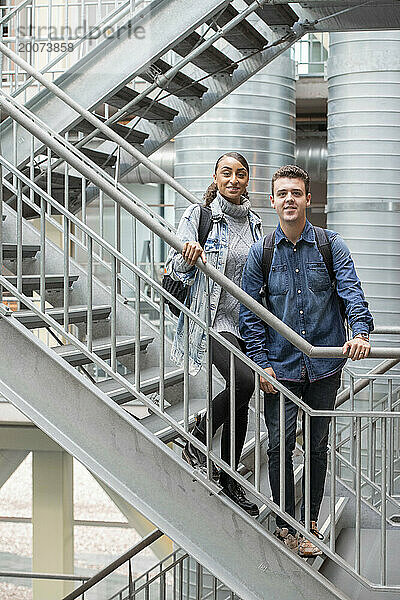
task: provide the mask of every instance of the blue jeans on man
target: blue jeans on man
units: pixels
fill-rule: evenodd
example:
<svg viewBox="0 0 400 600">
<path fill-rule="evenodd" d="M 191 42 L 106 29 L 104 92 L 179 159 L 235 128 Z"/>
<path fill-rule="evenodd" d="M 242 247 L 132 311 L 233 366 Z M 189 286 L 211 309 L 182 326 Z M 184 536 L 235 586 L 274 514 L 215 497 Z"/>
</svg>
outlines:
<svg viewBox="0 0 400 600">
<path fill-rule="evenodd" d="M 317 522 L 324 489 L 327 466 L 327 455 L 330 417 L 310 417 L 310 521 Z M 340 384 L 341 369 L 334 374 L 316 381 L 310 382 L 307 376 L 301 381 L 281 381 L 287 388 L 306 403 L 310 408 L 318 410 L 332 410 L 335 405 L 336 394 Z M 279 425 L 280 405 L 280 394 L 270 394 L 264 393 L 264 412 L 269 438 L 268 454 L 269 458 L 269 477 L 274 502 L 279 505 L 280 497 L 280 429 Z M 285 511 L 291 516 L 295 517 L 295 493 L 293 463 L 293 452 L 295 448 L 298 406 L 286 398 L 285 403 Z M 281 517 L 277 516 L 276 523 L 278 528 L 287 527 L 290 533 L 295 534 L 295 529 L 284 521 Z M 305 519 L 304 494 L 304 478 L 300 520 L 304 523 Z"/>
</svg>

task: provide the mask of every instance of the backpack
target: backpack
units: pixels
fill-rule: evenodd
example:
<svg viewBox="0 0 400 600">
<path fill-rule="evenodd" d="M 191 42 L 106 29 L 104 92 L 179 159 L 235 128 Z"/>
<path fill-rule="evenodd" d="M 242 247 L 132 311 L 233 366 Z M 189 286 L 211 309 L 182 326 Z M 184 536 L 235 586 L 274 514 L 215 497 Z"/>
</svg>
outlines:
<svg viewBox="0 0 400 600">
<path fill-rule="evenodd" d="M 333 267 L 333 260 L 331 246 L 325 229 L 313 225 L 318 249 L 321 254 L 330 278 L 332 287 L 336 287 L 336 279 Z M 268 290 L 268 280 L 272 262 L 275 243 L 275 230 L 265 236 L 263 244 L 262 269 L 264 282 L 262 288 L 261 295 L 267 304 Z M 339 309 L 344 325 L 346 320 L 345 306 L 343 300 L 338 295 Z"/>
<path fill-rule="evenodd" d="M 188 295 L 189 287 L 184 284 L 183 282 L 174 280 L 169 275 L 165 274 L 162 280 L 162 287 L 176 298 L 180 303 L 185 303 Z M 211 208 L 200 206 L 200 217 L 198 231 L 198 241 L 203 248 L 212 226 L 212 217 Z M 179 317 L 181 310 L 174 304 L 166 299 L 165 301 L 168 305 L 170 310 L 174 316 Z"/>
</svg>

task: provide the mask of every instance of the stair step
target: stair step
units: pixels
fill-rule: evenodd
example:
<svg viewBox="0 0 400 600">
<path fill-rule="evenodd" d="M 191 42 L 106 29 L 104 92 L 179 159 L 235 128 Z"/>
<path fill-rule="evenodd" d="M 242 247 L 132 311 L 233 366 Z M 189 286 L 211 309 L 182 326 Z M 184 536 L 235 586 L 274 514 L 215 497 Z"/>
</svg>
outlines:
<svg viewBox="0 0 400 600">
<path fill-rule="evenodd" d="M 118 123 L 114 123 L 109 126 L 113 131 L 122 137 L 128 142 L 134 144 L 142 144 L 149 136 L 149 134 L 134 130 Z M 83 119 L 73 126 L 73 130 L 86 134 L 92 133 L 95 128 L 93 125 L 84 119 Z M 97 138 L 108 140 L 108 136 L 100 131 L 96 135 Z M 107 119 L 98 115 L 95 116 L 103 122 Z"/>
<path fill-rule="evenodd" d="M 76 208 L 81 206 L 81 196 L 82 178 L 70 175 L 68 177 L 68 204 L 69 208 L 72 212 L 76 212 Z M 65 194 L 64 191 L 65 174 L 53 171 L 51 177 L 51 196 L 60 204 L 64 205 Z M 9 189 L 3 186 L 3 200 L 16 211 L 17 203 L 16 196 Z M 22 216 L 27 219 L 39 218 L 39 211 L 36 211 L 27 204 L 23 202 L 22 211 Z M 41 189 L 47 191 L 47 173 L 42 173 L 36 182 Z M 34 202 L 39 207 L 41 203 L 41 196 L 35 192 L 34 197 Z M 26 168 L 22 171 L 29 177 L 29 168 Z M 58 214 L 60 213 L 52 208 L 52 214 Z M 35 177 L 40 173 L 37 170 L 34 175 Z"/>
<path fill-rule="evenodd" d="M 27 294 L 31 293 L 34 291 L 39 291 L 40 287 L 40 275 L 22 275 L 22 293 Z M 50 275 L 46 275 L 46 291 L 53 290 L 62 290 L 64 287 L 64 275 L 52 274 Z M 12 285 L 17 286 L 17 276 L 13 275 L 14 276 L 6 276 L 6 278 Z M 79 275 L 69 275 L 69 288 L 78 279 Z"/>
<path fill-rule="evenodd" d="M 92 361 L 88 358 L 73 345 L 67 345 L 53 348 L 55 352 L 73 366 L 79 366 L 91 363 Z M 116 352 L 117 356 L 122 356 L 132 354 L 135 352 L 135 338 L 128 336 L 117 336 L 116 341 Z M 101 359 L 106 360 L 111 357 L 111 339 L 108 337 L 95 340 L 93 343 L 93 352 L 101 358 Z M 140 350 L 144 351 L 154 338 L 150 336 L 142 336 L 140 340 Z"/>
<path fill-rule="evenodd" d="M 116 381 L 112 377 L 99 383 L 98 386 L 104 393 L 108 394 L 110 398 L 119 404 L 123 404 L 136 398 L 131 394 Z M 158 366 L 153 368 L 140 371 L 141 379 L 140 389 L 142 393 L 147 394 L 158 392 L 159 388 L 160 375 Z M 180 368 L 179 370 L 172 370 L 165 373 L 164 382 L 165 387 L 171 386 L 183 381 L 183 372 Z M 126 378 L 127 381 L 133 384 L 135 380 L 135 374 L 129 374 Z"/>
<path fill-rule="evenodd" d="M 17 244 L 2 244 L 3 258 L 5 260 L 16 260 L 17 256 Z M 40 250 L 40 245 L 28 245 L 24 244 L 22 247 L 22 259 L 30 259 L 35 257 Z"/>
<path fill-rule="evenodd" d="M 47 326 L 42 319 L 42 318 L 32 311 L 24 310 L 13 312 L 13 316 L 18 319 L 21 323 L 29 329 L 34 329 Z M 71 306 L 68 311 L 70 324 L 84 323 L 87 322 L 87 306 Z M 98 321 L 107 319 L 111 311 L 111 307 L 106 305 L 99 306 L 93 306 L 92 311 L 93 317 L 93 321 Z M 62 323 L 64 318 L 64 308 L 53 308 L 46 310 L 46 314 L 50 316 L 59 323 Z"/>
<path fill-rule="evenodd" d="M 174 429 L 170 427 L 159 417 L 155 414 L 151 414 L 143 419 L 141 419 L 141 423 L 151 432 L 157 436 L 163 442 L 168 443 L 174 440 L 178 435 Z M 197 399 L 191 399 L 189 405 L 189 425 L 194 424 L 196 414 L 205 409 L 205 402 L 204 398 L 199 398 Z M 182 403 L 172 405 L 166 408 L 165 412 L 174 419 L 183 422 L 183 403 Z"/>
<path fill-rule="evenodd" d="M 165 87 L 166 90 L 178 97 L 197 97 L 201 98 L 203 94 L 207 91 L 207 87 L 199 83 L 198 83 L 188 76 L 180 72 L 178 72 L 170 82 Z M 150 83 L 153 83 L 154 79 L 153 71 L 164 74 L 173 67 L 162 59 L 159 59 L 153 63 L 149 69 L 140 74 L 141 78 Z"/>
<path fill-rule="evenodd" d="M 86 156 L 96 164 L 103 167 L 103 166 L 112 167 L 115 165 L 117 159 L 116 155 L 113 155 L 90 148 L 80 147 L 79 151 Z M 53 152 L 52 156 L 57 157 L 58 155 Z"/>
<path fill-rule="evenodd" d="M 292 27 L 299 17 L 291 7 L 281 5 L 271 6 L 264 5 L 263 7 L 256 10 L 255 12 L 267 25 L 273 29 L 275 27 Z M 249 6 L 253 0 L 244 0 Z"/>
<path fill-rule="evenodd" d="M 158 102 L 154 102 L 151 98 L 143 98 L 140 102 L 133 106 L 129 113 L 129 118 L 133 118 L 136 116 L 144 117 L 149 120 L 156 121 L 154 120 L 171 121 L 178 115 L 178 111 L 171 108 Z M 140 93 L 129 87 L 125 86 L 117 92 L 110 98 L 107 99 L 107 103 L 116 108 L 121 109 L 138 96 Z"/>
<path fill-rule="evenodd" d="M 212 73 L 223 68 L 225 74 L 232 74 L 237 67 L 237 65 L 224 54 L 215 47 L 211 46 L 191 61 L 195 65 L 208 73 Z M 173 50 L 184 58 L 201 42 L 201 36 L 195 32 L 193 32 L 180 42 L 174 46 Z"/>
<path fill-rule="evenodd" d="M 244 20 L 228 32 L 224 37 L 230 44 L 240 50 L 258 50 L 263 48 L 268 42 L 247 20 Z M 224 26 L 239 14 L 237 10 L 232 5 L 228 5 L 220 15 L 209 21 L 209 25 L 215 30 Z"/>
</svg>

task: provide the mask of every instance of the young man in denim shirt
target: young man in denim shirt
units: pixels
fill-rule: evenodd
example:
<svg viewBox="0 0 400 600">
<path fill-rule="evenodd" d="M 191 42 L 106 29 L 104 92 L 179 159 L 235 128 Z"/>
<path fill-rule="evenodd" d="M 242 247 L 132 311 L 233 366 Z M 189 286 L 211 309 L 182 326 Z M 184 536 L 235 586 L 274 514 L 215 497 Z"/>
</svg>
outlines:
<svg viewBox="0 0 400 600">
<path fill-rule="evenodd" d="M 240 308 L 240 331 L 245 342 L 248 356 L 274 378 L 280 381 L 313 409 L 333 410 L 342 369 L 347 357 L 356 360 L 367 357 L 370 351 L 369 334 L 373 329 L 373 322 L 349 250 L 343 240 L 336 232 L 326 231 L 331 248 L 336 285 L 332 285 L 328 271 L 316 242 L 315 230 L 306 218 L 306 209 L 311 203 L 309 175 L 297 166 L 288 165 L 279 169 L 273 176 L 271 202 L 279 217 L 279 224 L 275 232 L 273 255 L 269 273 L 266 300 L 269 310 L 314 346 L 342 346 L 344 358 L 309 358 L 245 307 Z M 330 417 L 312 417 L 310 421 L 310 530 L 318 537 L 317 521 L 324 488 L 327 464 L 327 447 Z M 269 474 L 274 503 L 279 504 L 280 481 L 279 468 L 279 395 L 270 382 L 260 376 L 260 386 L 264 393 L 265 418 L 269 436 Z M 285 511 L 293 517 L 295 513 L 294 480 L 292 456 L 296 440 L 297 405 L 285 399 Z M 252 246 L 243 273 L 242 287 L 248 294 L 261 303 L 260 292 L 264 285 L 263 266 L 263 238 Z M 297 536 L 295 529 L 277 515 L 277 536 L 293 550 L 306 557 L 322 553 L 310 540 Z M 352 339 L 346 342 L 345 329 L 340 309 L 339 296 L 343 301 L 349 326 L 352 331 Z M 304 524 L 304 484 L 303 480 L 303 501 L 301 509 L 301 520 Z"/>
</svg>

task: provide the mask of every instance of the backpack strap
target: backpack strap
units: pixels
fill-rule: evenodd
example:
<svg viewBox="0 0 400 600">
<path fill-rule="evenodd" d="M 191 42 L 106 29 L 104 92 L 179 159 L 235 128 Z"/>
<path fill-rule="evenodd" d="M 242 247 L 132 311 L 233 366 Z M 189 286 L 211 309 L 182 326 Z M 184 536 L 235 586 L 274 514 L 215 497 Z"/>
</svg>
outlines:
<svg viewBox="0 0 400 600">
<path fill-rule="evenodd" d="M 326 230 L 320 227 L 314 226 L 313 227 L 315 234 L 318 249 L 321 254 L 326 267 L 328 271 L 331 283 L 335 283 L 336 279 L 333 267 L 333 259 L 331 245 L 327 235 Z"/>
<path fill-rule="evenodd" d="M 318 249 L 321 254 L 329 275 L 331 281 L 332 287 L 336 287 L 336 277 L 334 272 L 333 263 L 333 259 L 331 245 L 327 235 L 326 230 L 320 227 L 313 226 L 315 233 L 316 240 Z M 337 295 L 338 299 L 341 316 L 345 324 L 346 322 L 346 314 L 344 300 Z"/>
<path fill-rule="evenodd" d="M 271 268 L 274 250 L 275 244 L 275 230 L 265 236 L 263 242 L 262 268 L 263 280 L 263 285 L 260 291 L 261 296 L 264 298 L 265 302 L 267 302 L 268 294 L 268 283 L 269 273 Z"/>
<path fill-rule="evenodd" d="M 207 239 L 212 226 L 212 213 L 210 208 L 202 206 L 200 206 L 200 217 L 198 231 L 198 239 L 201 246 L 203 247 Z"/>
</svg>

